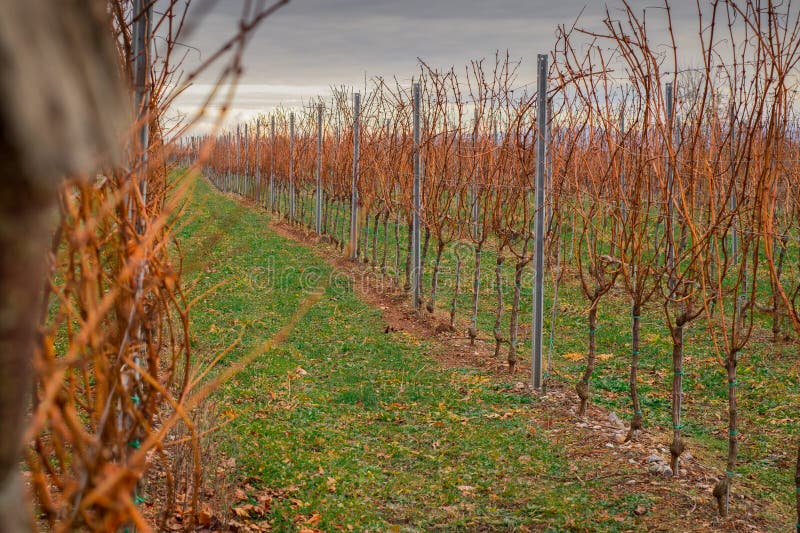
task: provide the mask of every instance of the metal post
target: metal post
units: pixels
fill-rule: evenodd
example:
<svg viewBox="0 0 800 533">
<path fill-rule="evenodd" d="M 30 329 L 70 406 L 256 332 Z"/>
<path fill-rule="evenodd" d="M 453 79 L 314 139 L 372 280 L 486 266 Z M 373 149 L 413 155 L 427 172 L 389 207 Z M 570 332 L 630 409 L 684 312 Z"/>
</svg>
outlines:
<svg viewBox="0 0 800 533">
<path fill-rule="evenodd" d="M 413 299 L 414 308 L 419 310 L 421 305 L 421 258 L 420 235 L 421 196 L 420 127 L 420 88 L 419 83 L 414 83 L 412 90 L 413 106 L 413 222 L 412 226 L 413 280 Z"/>
<path fill-rule="evenodd" d="M 149 136 L 149 122 L 147 118 L 148 110 L 147 106 L 150 99 L 150 91 L 148 82 L 150 50 L 151 17 L 152 9 L 151 4 L 145 9 L 146 2 L 142 0 L 135 0 L 134 5 L 134 16 L 139 15 L 134 24 L 134 39 L 133 46 L 134 68 L 135 102 L 137 117 L 141 122 L 139 132 L 139 142 L 142 152 L 143 168 L 147 158 L 147 151 Z M 140 190 L 143 201 L 146 205 L 147 199 L 147 180 L 143 179 L 140 183 Z"/>
<path fill-rule="evenodd" d="M 294 113 L 290 113 L 289 122 L 289 133 L 290 137 L 289 156 L 289 217 L 290 221 L 294 221 L 295 215 L 295 199 L 294 176 L 294 124 L 295 120 Z"/>
<path fill-rule="evenodd" d="M 552 154 L 550 148 L 552 141 L 552 106 L 550 102 L 547 103 L 546 120 L 545 145 L 546 154 L 545 161 L 545 186 L 547 190 L 552 190 Z M 552 208 L 553 210 L 552 202 L 548 202 L 547 207 L 546 220 L 548 228 L 553 217 Z"/>
<path fill-rule="evenodd" d="M 733 105 L 731 105 L 730 112 L 730 167 L 731 171 L 730 182 L 731 184 L 730 189 L 729 210 L 734 214 L 730 237 L 731 247 L 731 256 L 734 264 L 738 264 L 738 246 L 736 217 L 737 203 L 737 191 L 736 184 L 735 167 L 733 163 L 735 152 L 736 131 L 735 126 L 735 113 Z"/>
<path fill-rule="evenodd" d="M 471 200 L 472 204 L 472 211 L 471 215 L 472 221 L 472 225 L 473 239 L 477 241 L 479 238 L 479 223 L 480 209 L 478 197 L 478 182 L 480 175 L 480 165 L 478 162 L 478 168 L 475 174 L 472 186 L 472 196 Z M 480 118 L 477 107 L 474 111 L 474 126 L 472 138 L 472 153 L 474 157 L 477 153 L 477 145 L 479 137 Z M 475 160 L 480 161 L 480 159 Z"/>
<path fill-rule="evenodd" d="M 620 153 L 622 154 L 620 168 L 620 198 L 622 219 L 623 223 L 627 223 L 627 210 L 625 201 L 626 189 L 626 181 L 624 163 L 624 148 L 625 126 L 625 121 L 624 106 L 620 113 L 620 144 L 621 148 Z"/>
<path fill-rule="evenodd" d="M 546 151 L 547 89 L 548 59 L 547 55 L 539 54 L 538 59 L 537 131 L 536 180 L 535 188 L 534 265 L 532 320 L 532 387 L 537 390 L 542 389 L 542 360 L 544 297 L 544 242 L 545 224 L 544 187 L 545 181 Z"/>
<path fill-rule="evenodd" d="M 322 103 L 319 103 L 317 111 L 317 154 L 316 177 L 316 199 L 315 222 L 315 230 L 319 236 L 322 232 L 322 187 L 321 183 L 322 163 L 322 133 L 323 129 L 322 125 L 324 108 Z"/>
<path fill-rule="evenodd" d="M 269 204 L 270 210 L 274 210 L 274 190 L 275 168 L 275 117 L 273 114 L 271 117 L 271 160 L 270 167 L 269 190 Z"/>
<path fill-rule="evenodd" d="M 260 136 L 261 132 L 260 128 L 261 120 L 260 115 L 256 120 L 255 147 L 255 175 L 256 201 L 259 206 L 263 199 L 263 190 L 261 178 L 260 161 Z"/>
<path fill-rule="evenodd" d="M 236 152 L 236 165 L 235 169 L 236 173 L 236 193 L 241 195 L 241 180 L 240 167 L 240 163 L 241 127 L 237 123 L 236 138 L 235 142 Z"/>
<path fill-rule="evenodd" d="M 134 102 L 139 130 L 139 149 L 141 156 L 139 171 L 139 190 L 145 211 L 147 204 L 147 171 L 149 140 L 149 104 L 151 97 L 149 84 L 151 35 L 152 4 L 141 0 L 133 0 L 133 38 Z M 135 395 L 141 383 L 141 375 L 138 369 L 121 370 L 120 381 L 125 395 Z M 132 346 L 138 346 L 133 351 L 133 358 L 136 367 L 148 368 L 147 361 L 141 348 L 142 326 L 140 323 L 134 330 Z M 118 434 L 128 434 L 132 426 L 135 430 L 134 437 L 140 437 L 141 430 L 135 428 L 136 420 L 124 414 L 120 400 L 117 414 Z M 138 264 L 135 285 L 135 300 L 142 299 L 144 274 L 147 270 L 148 259 L 146 253 Z M 139 234 L 145 234 L 147 220 L 137 212 L 129 212 L 129 218 L 135 217 L 135 231 Z M 140 485 L 138 481 L 133 490 L 134 500 L 139 497 Z M 128 198 L 131 211 L 134 202 Z M 130 383 L 130 370 L 135 383 Z"/>
<path fill-rule="evenodd" d="M 675 260 L 673 219 L 673 209 L 672 205 L 673 199 L 674 174 L 670 158 L 670 154 L 669 145 L 667 145 L 666 155 L 667 185 L 667 196 L 666 200 L 667 214 L 668 219 L 666 231 L 670 231 L 667 237 L 667 268 L 670 273 L 668 283 L 671 290 L 675 288 L 675 277 L 673 271 Z M 667 132 L 668 143 L 672 143 L 673 139 L 672 135 L 673 129 L 673 85 L 670 81 L 665 84 L 665 89 Z"/>
<path fill-rule="evenodd" d="M 232 178 L 233 164 L 232 155 L 233 151 L 232 142 L 232 133 L 228 131 L 227 136 L 227 142 L 226 144 L 228 156 L 228 160 L 226 181 L 225 192 L 232 192 Z"/>
<path fill-rule="evenodd" d="M 248 166 L 249 158 L 249 133 L 248 124 L 245 122 L 244 129 L 243 156 L 243 162 L 244 194 L 245 197 L 249 197 L 250 191 L 250 181 L 248 176 L 249 164 Z"/>
<path fill-rule="evenodd" d="M 351 197 L 351 216 L 350 239 L 350 257 L 353 261 L 357 259 L 358 245 L 358 203 L 359 199 L 357 186 L 359 177 L 359 155 L 360 151 L 359 140 L 360 93 L 354 93 L 354 100 L 353 131 L 353 167 Z"/>
</svg>

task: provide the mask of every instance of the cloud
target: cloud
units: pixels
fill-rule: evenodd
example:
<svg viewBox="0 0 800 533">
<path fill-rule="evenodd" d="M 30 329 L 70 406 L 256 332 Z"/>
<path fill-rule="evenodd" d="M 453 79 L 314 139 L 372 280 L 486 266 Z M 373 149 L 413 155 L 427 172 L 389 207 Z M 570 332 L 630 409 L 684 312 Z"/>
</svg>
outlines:
<svg viewBox="0 0 800 533">
<path fill-rule="evenodd" d="M 519 73 L 519 84 L 529 84 L 535 79 L 535 55 L 553 50 L 558 24 L 570 25 L 582 11 L 581 24 L 600 31 L 605 10 L 603 3 L 593 1 L 553 0 L 294 0 L 262 23 L 248 44 L 240 90 L 233 104 L 234 113 L 262 108 L 268 110 L 279 102 L 291 103 L 309 97 L 308 88 L 326 88 L 332 85 L 363 86 L 365 78 L 379 76 L 407 81 L 419 71 L 418 56 L 434 67 L 446 69 L 453 66 L 461 73 L 471 59 L 493 58 L 496 51 L 509 51 L 512 58 L 523 60 Z M 185 43 L 202 51 L 188 55 L 186 65 L 189 69 L 235 33 L 243 3 L 239 0 L 219 0 Z M 698 27 L 695 2 L 682 2 L 671 11 L 679 39 L 684 43 L 696 41 Z M 658 0 L 634 2 L 637 10 L 647 9 L 649 25 L 665 39 L 664 12 Z M 176 103 L 186 110 L 195 102 L 188 94 Z M 200 81 L 208 84 L 216 74 L 213 68 Z"/>
</svg>

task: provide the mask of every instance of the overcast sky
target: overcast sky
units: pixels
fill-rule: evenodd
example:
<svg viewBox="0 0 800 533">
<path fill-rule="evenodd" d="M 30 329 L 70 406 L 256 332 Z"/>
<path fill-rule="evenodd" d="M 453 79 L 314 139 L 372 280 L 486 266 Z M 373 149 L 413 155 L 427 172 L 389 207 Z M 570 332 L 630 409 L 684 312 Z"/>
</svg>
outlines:
<svg viewBox="0 0 800 533">
<path fill-rule="evenodd" d="M 228 121 L 232 121 L 268 111 L 280 103 L 291 107 L 328 90 L 331 85 L 363 86 L 365 77 L 382 76 L 408 82 L 418 71 L 417 56 L 430 65 L 446 69 L 454 65 L 461 73 L 471 59 L 493 58 L 496 51 L 509 51 L 512 58 L 523 60 L 518 85 L 534 81 L 536 53 L 550 53 L 556 40 L 556 30 L 559 24 L 571 25 L 582 11 L 579 25 L 600 30 L 605 7 L 603 2 L 579 0 L 293 0 L 261 24 L 247 46 L 243 73 Z M 234 33 L 244 4 L 244 0 L 219 0 L 184 41 L 198 50 L 189 52 L 186 67 L 193 67 Z M 698 29 L 695 0 L 672 1 L 672 17 L 677 37 L 684 47 L 682 54 L 690 61 L 696 60 L 694 50 Z M 631 0 L 638 11 L 647 10 L 647 20 L 657 36 L 664 27 L 665 18 L 661 0 Z M 190 113 L 207 93 L 213 70 L 177 102 L 176 108 Z M 612 14 L 619 14 L 620 2 L 610 0 L 607 5 Z"/>
</svg>

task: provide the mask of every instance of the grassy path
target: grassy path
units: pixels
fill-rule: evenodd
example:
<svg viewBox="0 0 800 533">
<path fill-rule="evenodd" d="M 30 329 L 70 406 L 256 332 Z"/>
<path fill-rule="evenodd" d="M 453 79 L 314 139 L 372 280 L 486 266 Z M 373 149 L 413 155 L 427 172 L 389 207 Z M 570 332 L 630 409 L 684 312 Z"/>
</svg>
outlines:
<svg viewBox="0 0 800 533">
<path fill-rule="evenodd" d="M 241 341 L 221 362 L 224 367 L 271 336 L 286 322 L 309 291 L 325 285 L 325 296 L 309 312 L 284 344 L 262 356 L 219 391 L 216 403 L 238 417 L 217 435 L 226 454 L 236 459 L 237 477 L 248 479 L 251 503 L 259 505 L 258 494 L 270 493 L 270 505 L 261 518 L 277 531 L 318 530 L 393 531 L 508 531 L 624 531 L 653 529 L 655 513 L 638 516 L 635 510 L 658 508 L 660 500 L 646 489 L 632 493 L 618 490 L 619 478 L 595 475 L 594 460 L 574 461 L 569 451 L 581 434 L 548 432 L 537 400 L 474 368 L 443 368 L 435 358 L 436 345 L 399 332 L 385 333 L 380 311 L 364 303 L 350 289 L 346 280 L 305 247 L 281 237 L 268 229 L 269 216 L 219 194 L 201 179 L 198 183 L 179 236 L 184 252 L 186 278 L 196 295 L 225 281 L 193 308 L 194 349 L 201 361 L 210 359 L 241 336 Z"/>
</svg>

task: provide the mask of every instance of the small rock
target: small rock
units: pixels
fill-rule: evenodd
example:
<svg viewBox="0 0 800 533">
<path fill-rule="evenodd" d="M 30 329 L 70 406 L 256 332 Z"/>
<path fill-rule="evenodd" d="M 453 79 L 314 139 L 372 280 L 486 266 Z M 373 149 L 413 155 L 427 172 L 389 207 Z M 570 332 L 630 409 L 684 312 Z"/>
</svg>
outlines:
<svg viewBox="0 0 800 533">
<path fill-rule="evenodd" d="M 615 442 L 619 444 L 621 444 L 625 443 L 627 437 L 626 434 L 622 433 L 616 433 L 614 437 Z"/>
<path fill-rule="evenodd" d="M 652 474 L 659 474 L 661 471 L 661 465 L 657 463 L 653 463 L 649 468 L 648 471 Z"/>
<path fill-rule="evenodd" d="M 663 458 L 659 455 L 654 453 L 650 455 L 649 455 L 646 460 L 647 463 L 663 463 L 665 462 Z"/>
<path fill-rule="evenodd" d="M 615 447 L 613 443 L 608 442 L 604 444 L 606 445 L 605 446 L 609 448 L 613 448 L 612 449 Z"/>
<path fill-rule="evenodd" d="M 608 415 L 608 422 L 613 426 L 619 427 L 620 428 L 624 428 L 625 426 L 624 422 L 619 418 L 615 412 L 610 412 Z"/>
<path fill-rule="evenodd" d="M 671 477 L 673 476 L 673 472 L 670 466 L 668 465 L 661 465 L 661 468 L 659 473 L 664 477 Z"/>
<path fill-rule="evenodd" d="M 684 468 L 680 468 L 679 471 L 680 476 L 684 477 L 685 476 L 687 475 L 687 470 Z"/>
<path fill-rule="evenodd" d="M 691 461 L 693 457 L 691 453 L 689 452 L 685 452 L 681 455 L 681 459 L 684 461 Z"/>
</svg>

